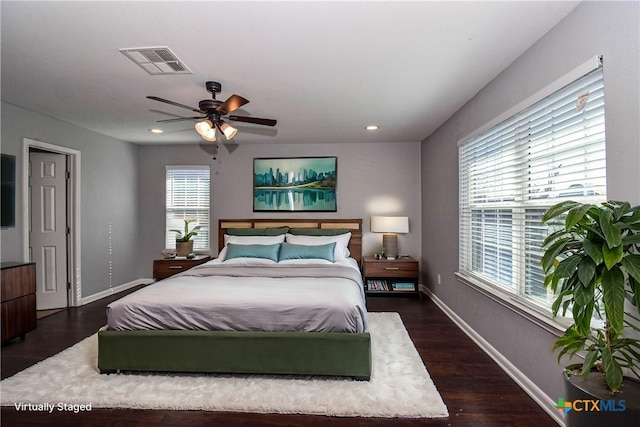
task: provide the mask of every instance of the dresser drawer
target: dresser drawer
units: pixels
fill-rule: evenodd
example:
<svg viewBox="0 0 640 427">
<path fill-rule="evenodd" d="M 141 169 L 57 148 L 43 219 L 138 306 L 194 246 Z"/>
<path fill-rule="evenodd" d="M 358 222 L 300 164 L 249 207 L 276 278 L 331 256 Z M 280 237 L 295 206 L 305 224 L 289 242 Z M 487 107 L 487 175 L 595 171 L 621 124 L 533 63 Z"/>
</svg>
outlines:
<svg viewBox="0 0 640 427">
<path fill-rule="evenodd" d="M 35 329 L 37 325 L 36 314 L 36 263 L 3 262 L 1 274 L 1 295 L 2 299 L 0 316 L 1 336 L 2 344 L 14 338 L 20 336 L 23 340 L 26 333 Z"/>
<path fill-rule="evenodd" d="M 15 263 L 16 267 L 2 268 L 1 273 L 1 298 L 2 302 L 8 301 L 17 298 L 36 293 L 36 267 L 35 263 L 22 263 L 24 264 Z M 8 265 L 11 263 L 7 263 L 4 265 Z"/>
<path fill-rule="evenodd" d="M 26 333 L 36 329 L 37 324 L 36 307 L 36 293 L 1 303 L 1 317 L 2 321 L 1 328 L 1 339 L 3 343 L 18 336 L 24 336 Z"/>
<path fill-rule="evenodd" d="M 381 260 L 379 261 L 367 261 L 364 266 L 364 275 L 368 277 L 386 277 L 409 278 L 417 278 L 418 274 L 418 263 L 415 261 L 402 261 L 398 260 L 392 261 Z"/>
</svg>

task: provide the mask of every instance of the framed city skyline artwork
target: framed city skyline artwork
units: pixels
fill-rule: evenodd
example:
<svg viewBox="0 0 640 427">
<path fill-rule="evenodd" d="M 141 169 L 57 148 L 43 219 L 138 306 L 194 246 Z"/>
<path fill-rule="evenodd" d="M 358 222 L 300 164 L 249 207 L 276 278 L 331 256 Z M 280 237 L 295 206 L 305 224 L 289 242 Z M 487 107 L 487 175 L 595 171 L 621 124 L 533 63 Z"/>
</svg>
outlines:
<svg viewBox="0 0 640 427">
<path fill-rule="evenodd" d="M 337 157 L 296 157 L 294 158 L 254 158 L 253 171 L 253 212 L 285 211 L 294 212 L 337 212 L 336 192 L 337 178 Z"/>
</svg>

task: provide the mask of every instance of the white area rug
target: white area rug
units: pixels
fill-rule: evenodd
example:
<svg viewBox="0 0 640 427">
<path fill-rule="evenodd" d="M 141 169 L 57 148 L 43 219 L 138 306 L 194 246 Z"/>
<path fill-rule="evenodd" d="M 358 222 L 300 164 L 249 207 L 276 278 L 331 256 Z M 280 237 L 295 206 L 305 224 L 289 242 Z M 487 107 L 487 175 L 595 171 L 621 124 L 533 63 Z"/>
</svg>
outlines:
<svg viewBox="0 0 640 427">
<path fill-rule="evenodd" d="M 42 404 L 91 404 L 91 408 L 121 408 L 222 411 L 265 413 L 293 413 L 338 416 L 431 418 L 448 416 L 448 412 L 397 313 L 370 313 L 370 329 L 372 344 L 373 370 L 370 382 L 330 378 L 263 376 L 253 375 L 144 374 L 100 375 L 97 370 L 97 335 L 93 335 L 70 348 L 23 371 L 1 382 L 1 404 L 6 407 L 21 403 Z"/>
</svg>

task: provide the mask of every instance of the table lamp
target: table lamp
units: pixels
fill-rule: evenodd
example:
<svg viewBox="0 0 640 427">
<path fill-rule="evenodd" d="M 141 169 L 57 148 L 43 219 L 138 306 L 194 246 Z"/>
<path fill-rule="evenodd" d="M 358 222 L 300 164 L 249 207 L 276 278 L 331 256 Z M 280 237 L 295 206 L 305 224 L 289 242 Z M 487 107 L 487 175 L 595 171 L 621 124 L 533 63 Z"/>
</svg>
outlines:
<svg viewBox="0 0 640 427">
<path fill-rule="evenodd" d="M 398 217 L 376 216 L 371 216 L 371 232 L 383 233 L 383 247 L 387 259 L 395 259 L 398 254 L 397 233 L 408 233 L 409 230 L 408 217 Z"/>
</svg>

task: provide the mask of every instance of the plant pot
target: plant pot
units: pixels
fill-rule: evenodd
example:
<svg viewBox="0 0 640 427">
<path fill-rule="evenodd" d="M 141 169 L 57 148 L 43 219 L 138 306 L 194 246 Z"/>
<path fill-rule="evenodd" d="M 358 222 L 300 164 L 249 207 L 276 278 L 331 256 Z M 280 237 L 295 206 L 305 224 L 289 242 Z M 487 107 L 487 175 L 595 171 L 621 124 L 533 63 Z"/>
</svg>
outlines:
<svg viewBox="0 0 640 427">
<path fill-rule="evenodd" d="M 177 256 L 184 257 L 193 252 L 193 240 L 191 240 L 184 242 L 180 241 L 176 241 L 176 248 Z"/>
<path fill-rule="evenodd" d="M 613 396 L 609 391 L 604 380 L 604 376 L 599 372 L 592 372 L 586 380 L 580 375 L 572 375 L 569 370 L 576 369 L 580 370 L 582 365 L 572 365 L 567 367 L 567 371 L 563 373 L 565 394 L 564 401 L 573 405 L 573 409 L 565 413 L 565 427 L 600 427 L 604 426 L 615 427 L 637 426 L 640 419 L 640 382 L 634 379 L 625 377 L 621 391 Z"/>
</svg>

